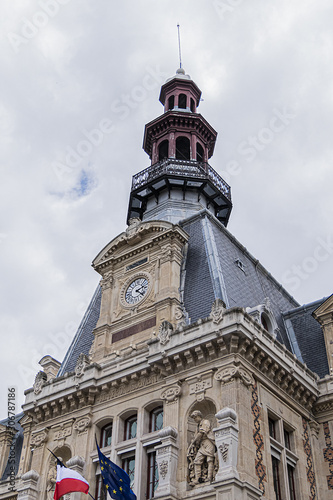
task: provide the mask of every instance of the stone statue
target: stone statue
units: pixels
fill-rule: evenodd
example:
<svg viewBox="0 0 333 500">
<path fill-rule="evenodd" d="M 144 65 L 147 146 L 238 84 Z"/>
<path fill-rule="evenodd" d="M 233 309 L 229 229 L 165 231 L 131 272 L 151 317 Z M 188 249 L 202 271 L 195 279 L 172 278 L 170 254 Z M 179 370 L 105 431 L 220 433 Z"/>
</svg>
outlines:
<svg viewBox="0 0 333 500">
<path fill-rule="evenodd" d="M 47 500 L 53 500 L 56 482 L 57 472 L 57 460 L 51 460 L 51 461 L 47 477 L 47 483 L 46 487 L 47 495 Z M 58 458 L 61 460 L 62 462 L 62 458 Z"/>
<path fill-rule="evenodd" d="M 201 482 L 211 482 L 214 476 L 215 458 L 215 441 L 211 423 L 208 419 L 204 419 L 200 411 L 196 410 L 191 414 L 191 418 L 193 418 L 197 425 L 197 430 L 192 440 L 188 449 L 187 456 L 189 464 L 189 483 L 193 486 Z"/>
</svg>

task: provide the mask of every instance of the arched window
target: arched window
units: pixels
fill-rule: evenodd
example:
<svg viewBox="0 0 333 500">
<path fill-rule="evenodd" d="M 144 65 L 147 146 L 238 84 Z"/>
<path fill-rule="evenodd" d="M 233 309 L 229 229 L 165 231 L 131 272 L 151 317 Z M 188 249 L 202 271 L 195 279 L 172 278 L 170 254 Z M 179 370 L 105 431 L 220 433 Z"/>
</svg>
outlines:
<svg viewBox="0 0 333 500">
<path fill-rule="evenodd" d="M 159 161 L 164 160 L 162 159 L 168 158 L 169 141 L 167 140 L 163 140 L 159 145 Z"/>
<path fill-rule="evenodd" d="M 104 426 L 101 430 L 101 434 L 100 447 L 102 448 L 108 446 L 110 446 L 112 441 L 112 422 Z"/>
<path fill-rule="evenodd" d="M 197 141 L 196 148 L 196 160 L 200 162 L 203 162 L 204 160 L 204 150 L 200 143 L 198 142 Z"/>
<path fill-rule="evenodd" d="M 128 440 L 136 437 L 137 431 L 137 417 L 138 416 L 134 415 L 130 417 L 125 421 L 124 436 L 124 440 Z"/>
<path fill-rule="evenodd" d="M 190 106 L 191 112 L 195 112 L 195 103 L 192 97 L 190 100 Z"/>
<path fill-rule="evenodd" d="M 185 160 L 190 160 L 190 140 L 186 137 L 178 137 L 176 140 L 176 159 Z"/>
<path fill-rule="evenodd" d="M 168 100 L 168 110 L 172 110 L 174 107 L 174 97 L 173 95 L 169 97 Z"/>
<path fill-rule="evenodd" d="M 180 94 L 178 98 L 178 106 L 179 108 L 186 109 L 187 105 L 187 98 L 185 94 Z"/>
<path fill-rule="evenodd" d="M 152 432 L 160 430 L 163 428 L 163 407 L 158 407 L 156 408 L 150 412 L 150 432 Z"/>
</svg>

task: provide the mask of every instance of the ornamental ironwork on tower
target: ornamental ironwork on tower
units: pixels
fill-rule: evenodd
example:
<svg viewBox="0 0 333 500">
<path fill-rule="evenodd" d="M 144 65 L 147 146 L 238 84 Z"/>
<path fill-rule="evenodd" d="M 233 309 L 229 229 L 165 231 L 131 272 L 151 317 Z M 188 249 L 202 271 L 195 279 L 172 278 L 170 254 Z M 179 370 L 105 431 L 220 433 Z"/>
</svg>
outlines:
<svg viewBox="0 0 333 500">
<path fill-rule="evenodd" d="M 127 223 L 132 218 L 139 218 L 143 220 L 158 219 L 166 220 L 175 223 L 204 208 L 210 210 L 226 227 L 228 222 L 232 207 L 230 187 L 208 163 L 209 158 L 213 155 L 217 133 L 197 110 L 200 102 L 201 91 L 183 68 L 179 68 L 174 77 L 168 79 L 161 89 L 159 101 L 164 105 L 164 114 L 145 125 L 143 148 L 151 160 L 151 166 L 133 176 L 129 205 Z"/>
</svg>

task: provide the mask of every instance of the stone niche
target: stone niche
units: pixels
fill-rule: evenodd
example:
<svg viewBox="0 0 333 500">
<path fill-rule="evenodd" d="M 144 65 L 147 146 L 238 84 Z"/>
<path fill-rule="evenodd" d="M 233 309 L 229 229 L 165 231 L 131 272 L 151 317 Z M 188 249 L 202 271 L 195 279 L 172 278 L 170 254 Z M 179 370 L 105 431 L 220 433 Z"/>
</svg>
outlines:
<svg viewBox="0 0 333 500">
<path fill-rule="evenodd" d="M 199 485 L 209 484 L 214 479 L 219 467 L 218 458 L 214 441 L 214 435 L 213 430 L 217 425 L 217 421 L 215 416 L 216 412 L 216 407 L 214 403 L 207 398 L 192 405 L 187 414 L 186 429 L 187 427 L 187 441 L 186 445 L 187 453 L 187 483 L 192 487 Z M 202 426 L 205 430 L 205 435 L 200 437 L 195 441 L 198 430 Z M 192 414 L 197 414 L 197 418 L 191 418 Z M 203 448 L 207 450 L 202 454 Z M 209 454 L 204 456 L 205 452 Z"/>
</svg>

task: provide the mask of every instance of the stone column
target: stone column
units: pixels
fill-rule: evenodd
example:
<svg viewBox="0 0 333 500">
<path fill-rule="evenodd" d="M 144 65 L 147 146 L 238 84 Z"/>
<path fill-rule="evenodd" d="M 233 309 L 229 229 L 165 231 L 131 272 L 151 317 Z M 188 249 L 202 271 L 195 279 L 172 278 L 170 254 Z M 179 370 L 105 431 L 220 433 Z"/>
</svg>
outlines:
<svg viewBox="0 0 333 500">
<path fill-rule="evenodd" d="M 177 437 L 178 433 L 176 429 L 172 427 L 166 427 L 159 432 L 159 437 L 162 443 L 155 447 L 159 478 L 159 483 L 153 498 L 157 498 L 172 495 L 176 497 L 177 495 L 176 483 L 177 477 L 178 453 Z"/>
<path fill-rule="evenodd" d="M 21 481 L 20 485 L 17 490 L 18 492 L 17 500 L 36 500 L 40 498 L 39 491 L 38 493 L 37 484 L 39 479 L 39 475 L 35 470 L 30 470 L 21 476 Z"/>
<path fill-rule="evenodd" d="M 80 475 L 84 477 L 83 474 L 83 470 L 85 465 L 85 461 L 82 457 L 78 456 L 74 456 L 66 462 L 66 466 L 80 474 Z M 75 493 L 71 493 L 70 496 L 70 500 L 79 500 L 81 499 L 81 495 L 80 491 Z M 67 497 L 66 495 L 65 500 Z"/>
<path fill-rule="evenodd" d="M 213 429 L 215 437 L 215 442 L 218 453 L 219 463 L 219 468 L 214 481 L 219 481 L 232 478 L 240 478 L 237 469 L 238 434 L 237 415 L 235 411 L 229 408 L 224 408 L 216 414 L 216 416 L 218 423 L 218 427 Z"/>
</svg>

